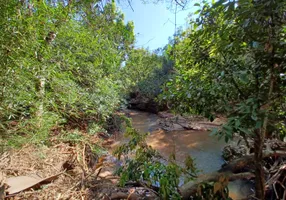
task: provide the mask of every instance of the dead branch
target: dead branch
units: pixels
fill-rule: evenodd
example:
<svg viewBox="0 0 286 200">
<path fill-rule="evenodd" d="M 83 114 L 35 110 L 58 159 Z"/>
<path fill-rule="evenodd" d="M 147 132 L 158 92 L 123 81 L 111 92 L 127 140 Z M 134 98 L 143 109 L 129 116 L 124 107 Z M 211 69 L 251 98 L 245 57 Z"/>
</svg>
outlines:
<svg viewBox="0 0 286 200">
<path fill-rule="evenodd" d="M 232 181 L 240 179 L 249 179 L 254 178 L 254 174 L 249 172 L 234 174 L 229 172 L 225 172 L 221 173 L 215 172 L 215 173 L 204 175 L 198 178 L 197 181 L 192 181 L 185 184 L 179 189 L 183 200 L 186 200 L 190 198 L 190 196 L 194 195 L 197 191 L 199 185 L 205 182 L 214 182 L 218 181 L 221 176 L 227 176 L 230 182 L 231 181 Z"/>
<path fill-rule="evenodd" d="M 221 172 L 226 172 L 228 171 L 234 173 L 238 173 L 244 171 L 248 171 L 254 167 L 254 155 L 252 154 L 248 155 L 247 155 L 232 161 L 228 164 L 222 167 L 223 168 L 218 171 Z M 266 151 L 263 153 L 263 157 L 264 159 L 270 157 L 286 157 L 286 151 Z"/>
<path fill-rule="evenodd" d="M 117 192 L 119 193 L 113 193 L 110 198 L 112 200 L 121 199 L 134 200 L 138 200 L 139 198 L 137 194 L 133 193 L 128 194 L 121 192 Z"/>
</svg>

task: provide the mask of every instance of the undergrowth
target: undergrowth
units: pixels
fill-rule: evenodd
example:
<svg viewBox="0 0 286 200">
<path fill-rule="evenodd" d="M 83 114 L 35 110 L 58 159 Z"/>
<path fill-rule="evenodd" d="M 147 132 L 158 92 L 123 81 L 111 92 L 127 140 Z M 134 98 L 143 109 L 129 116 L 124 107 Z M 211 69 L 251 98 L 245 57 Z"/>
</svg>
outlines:
<svg viewBox="0 0 286 200">
<path fill-rule="evenodd" d="M 196 177 L 196 169 L 193 161 L 191 157 L 187 157 L 184 168 L 175 163 L 175 156 L 172 156 L 167 165 L 163 163 L 163 159 L 156 150 L 152 149 L 152 147 L 147 145 L 145 140 L 148 133 L 141 134 L 133 128 L 128 127 L 126 131 L 125 136 L 130 138 L 129 142 L 119 147 L 114 153 L 118 159 L 122 160 L 124 164 L 118 169 L 117 174 L 120 175 L 120 185 L 123 186 L 129 181 L 138 181 L 142 183 L 147 184 L 147 186 L 155 186 L 159 187 L 159 194 L 162 199 L 182 199 L 178 189 L 180 181 L 180 177 L 184 176 L 186 179 L 190 180 Z"/>
</svg>

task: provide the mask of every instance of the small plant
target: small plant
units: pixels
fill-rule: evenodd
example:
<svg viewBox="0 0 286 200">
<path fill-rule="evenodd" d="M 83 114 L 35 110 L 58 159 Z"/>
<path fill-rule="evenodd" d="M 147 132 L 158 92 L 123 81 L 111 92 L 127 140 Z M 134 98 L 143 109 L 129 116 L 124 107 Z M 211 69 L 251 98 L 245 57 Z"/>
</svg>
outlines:
<svg viewBox="0 0 286 200">
<path fill-rule="evenodd" d="M 97 133 L 102 132 L 106 133 L 107 132 L 102 126 L 97 123 L 91 123 L 88 128 L 88 133 L 91 135 L 95 135 Z"/>
<path fill-rule="evenodd" d="M 186 166 L 182 167 L 176 164 L 175 160 L 175 156 L 171 156 L 171 160 L 169 161 L 167 165 L 162 163 L 163 158 L 159 154 L 156 150 L 152 149 L 152 147 L 147 145 L 145 140 L 148 133 L 142 134 L 138 133 L 135 129 L 131 128 L 127 128 L 125 135 L 130 138 L 129 142 L 119 147 L 114 153 L 118 158 L 123 160 L 124 164 L 118 169 L 117 174 L 120 175 L 120 183 L 123 187 L 127 181 L 137 181 L 142 182 L 150 186 L 160 186 L 159 192 L 161 199 L 182 199 L 178 189 L 180 178 L 183 175 L 188 178 L 192 178 L 196 177 L 196 169 L 193 161 L 189 156 L 185 162 Z"/>
<path fill-rule="evenodd" d="M 229 196 L 229 191 L 227 186 L 229 181 L 227 177 L 221 176 L 217 182 L 215 182 L 203 183 L 198 186 L 198 189 L 196 194 L 193 198 L 193 200 L 206 200 L 210 199 L 215 200 L 232 200 Z"/>
</svg>

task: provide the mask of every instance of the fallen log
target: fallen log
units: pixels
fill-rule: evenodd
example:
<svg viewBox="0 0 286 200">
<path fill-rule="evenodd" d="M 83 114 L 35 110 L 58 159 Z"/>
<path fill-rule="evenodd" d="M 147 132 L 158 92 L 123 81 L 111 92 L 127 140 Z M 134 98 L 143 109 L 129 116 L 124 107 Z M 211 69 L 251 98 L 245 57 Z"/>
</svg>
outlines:
<svg viewBox="0 0 286 200">
<path fill-rule="evenodd" d="M 230 172 L 226 172 L 218 173 L 220 172 L 215 172 L 215 173 L 199 176 L 196 181 L 192 181 L 187 183 L 180 187 L 179 191 L 180 191 L 183 200 L 187 200 L 191 198 L 189 197 L 192 196 L 196 194 L 197 190 L 199 185 L 205 182 L 217 182 L 222 176 L 227 177 L 229 181 L 232 181 L 240 179 L 249 179 L 254 178 L 254 174 L 249 172 L 240 173 L 238 174 L 234 174 Z"/>
<path fill-rule="evenodd" d="M 193 130 L 195 129 L 191 127 L 190 128 L 188 124 L 187 126 L 178 122 L 175 122 L 186 130 Z"/>
<path fill-rule="evenodd" d="M 253 173 L 252 173 L 248 171 L 253 171 L 254 167 L 254 155 L 250 154 L 237 159 L 232 161 L 228 164 L 224 166 L 217 172 L 211 174 L 203 175 L 197 178 L 197 179 L 198 180 L 189 182 L 180 187 L 180 192 L 184 200 L 185 199 L 189 199 L 190 196 L 194 195 L 197 191 L 199 185 L 205 182 L 214 182 L 218 181 L 221 176 L 227 176 L 230 182 L 231 181 L 232 181 L 240 179 L 250 179 L 255 177 Z M 263 158 L 276 157 L 286 157 L 286 152 L 284 151 L 265 151 L 263 155 Z"/>
<path fill-rule="evenodd" d="M 222 167 L 218 172 L 227 172 L 238 173 L 252 170 L 253 168 L 254 170 L 254 162 L 255 162 L 254 158 L 254 154 L 250 154 L 248 155 L 247 155 L 232 161 L 228 164 Z M 263 159 L 271 157 L 286 157 L 286 151 L 265 151 L 263 154 Z"/>
<path fill-rule="evenodd" d="M 254 168 L 254 156 L 252 155 L 247 155 L 240 158 L 234 160 L 227 164 L 222 166 L 222 168 L 217 172 L 227 172 L 238 173 L 248 171 Z"/>
</svg>

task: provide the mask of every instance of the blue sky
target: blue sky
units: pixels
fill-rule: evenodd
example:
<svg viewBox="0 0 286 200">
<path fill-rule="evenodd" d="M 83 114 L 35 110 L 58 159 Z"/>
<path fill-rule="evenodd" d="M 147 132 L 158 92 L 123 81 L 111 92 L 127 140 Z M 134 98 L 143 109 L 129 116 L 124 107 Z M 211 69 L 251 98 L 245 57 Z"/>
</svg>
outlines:
<svg viewBox="0 0 286 200">
<path fill-rule="evenodd" d="M 134 32 L 136 36 L 137 41 L 135 46 L 139 48 L 140 47 L 149 48 L 151 51 L 160 47 L 164 47 L 168 42 L 168 38 L 173 36 L 175 28 L 174 21 L 175 23 L 175 15 L 173 10 L 167 9 L 167 5 L 162 3 L 156 4 L 145 4 L 140 0 L 133 0 L 132 5 L 133 11 L 128 4 L 127 1 L 123 1 L 118 5 L 125 16 L 125 21 L 133 21 L 135 26 Z M 189 13 L 194 10 L 188 8 L 183 11 L 179 11 L 177 14 L 177 27 L 181 27 L 184 29 L 186 29 L 188 25 L 187 18 Z M 191 3 L 191 8 L 194 3 Z"/>
</svg>

